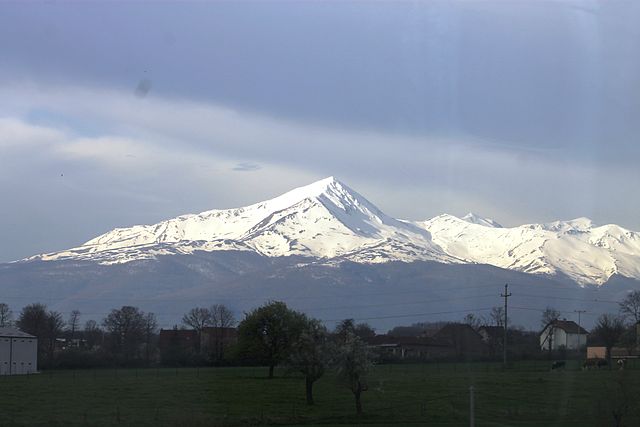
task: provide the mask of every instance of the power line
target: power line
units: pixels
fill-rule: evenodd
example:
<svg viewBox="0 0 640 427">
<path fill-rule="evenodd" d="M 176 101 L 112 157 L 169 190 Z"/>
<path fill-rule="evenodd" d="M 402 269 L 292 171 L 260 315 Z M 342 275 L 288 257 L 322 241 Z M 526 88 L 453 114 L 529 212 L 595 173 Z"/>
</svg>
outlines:
<svg viewBox="0 0 640 427">
<path fill-rule="evenodd" d="M 553 296 L 552 299 L 565 300 L 584 302 L 606 303 L 619 304 L 619 301 L 608 300 L 600 299 L 594 298 L 596 299 L 583 299 L 579 298 L 565 297 Z M 523 296 L 535 298 L 544 298 L 548 299 L 552 298 L 548 296 L 526 294 L 518 293 L 518 296 Z"/>
<path fill-rule="evenodd" d="M 476 295 L 460 297 L 454 297 L 438 299 L 425 300 L 405 302 L 391 303 L 374 304 L 364 305 L 344 306 L 340 307 L 320 307 L 302 308 L 298 308 L 298 310 L 309 311 L 335 310 L 348 309 L 368 308 L 377 307 L 400 306 L 419 304 L 426 304 L 440 302 L 445 302 L 455 300 L 459 300 L 483 298 L 494 297 L 496 296 L 493 294 L 486 295 L 482 295 L 478 296 Z"/>
<path fill-rule="evenodd" d="M 177 298 L 172 296 L 151 298 L 115 298 L 93 297 L 75 297 L 70 298 L 58 297 L 26 296 L 3 296 L 2 299 L 28 299 L 58 301 L 112 301 L 119 302 L 124 300 L 129 301 L 135 301 L 158 302 L 168 301 L 201 302 L 203 297 L 185 298 Z M 309 295 L 278 297 L 271 297 L 272 300 L 293 300 L 312 299 L 335 298 L 358 298 L 370 296 L 400 295 L 403 294 L 419 294 L 433 292 L 428 288 L 423 289 L 406 291 L 394 291 L 374 293 L 343 294 L 323 295 Z M 443 289 L 447 291 L 454 290 L 465 290 L 495 288 L 495 285 L 478 285 L 472 286 L 450 287 Z M 210 298 L 226 301 L 261 300 L 266 299 L 263 297 L 218 297 L 214 296 Z"/>
<path fill-rule="evenodd" d="M 542 313 L 547 309 L 534 308 L 528 307 L 511 306 L 512 309 L 534 311 Z M 587 311 L 583 311 L 583 314 L 594 316 L 599 314 Z M 559 311 L 562 313 L 573 313 L 573 311 Z"/>
<path fill-rule="evenodd" d="M 466 313 L 480 311 L 484 311 L 491 310 L 492 306 L 487 308 L 479 308 L 464 310 L 458 310 L 435 312 L 428 312 L 398 315 L 380 316 L 374 317 L 370 317 L 354 318 L 355 321 L 388 319 L 399 318 L 414 317 L 436 315 L 449 314 Z M 342 321 L 345 319 L 320 319 L 326 322 L 337 322 Z"/>
</svg>

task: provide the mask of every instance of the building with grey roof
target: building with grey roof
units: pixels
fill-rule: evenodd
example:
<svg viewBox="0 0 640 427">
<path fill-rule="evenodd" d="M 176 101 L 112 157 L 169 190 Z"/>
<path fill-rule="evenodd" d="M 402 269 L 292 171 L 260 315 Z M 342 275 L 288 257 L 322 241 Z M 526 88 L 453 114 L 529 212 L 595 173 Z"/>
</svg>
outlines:
<svg viewBox="0 0 640 427">
<path fill-rule="evenodd" d="M 28 374 L 37 372 L 37 337 L 33 336 L 13 327 L 0 327 L 0 375 L 7 375 Z"/>
</svg>

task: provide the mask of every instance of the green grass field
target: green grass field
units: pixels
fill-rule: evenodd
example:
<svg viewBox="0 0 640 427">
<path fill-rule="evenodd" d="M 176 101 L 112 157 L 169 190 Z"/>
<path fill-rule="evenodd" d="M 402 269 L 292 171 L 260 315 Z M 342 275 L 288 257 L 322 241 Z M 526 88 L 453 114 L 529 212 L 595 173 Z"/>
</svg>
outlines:
<svg viewBox="0 0 640 427">
<path fill-rule="evenodd" d="M 276 379 L 266 380 L 267 368 L 213 368 L 70 371 L 54 371 L 28 376 L 0 377 L 0 425 L 160 425 L 177 426 L 242 425 L 348 425 L 356 424 L 455 426 L 469 425 L 469 385 L 475 386 L 476 426 L 614 426 L 612 411 L 629 399 L 630 407 L 623 419 L 623 426 L 640 426 L 639 402 L 640 368 L 621 371 L 579 371 L 577 364 L 569 364 L 566 370 L 550 372 L 547 362 L 522 362 L 503 372 L 498 364 L 474 363 L 466 364 L 382 365 L 376 366 L 369 378 L 369 390 L 363 396 L 364 416 L 355 416 L 352 394 L 329 375 L 318 381 L 315 388 L 316 406 L 305 405 L 304 380 L 281 369 Z"/>
</svg>

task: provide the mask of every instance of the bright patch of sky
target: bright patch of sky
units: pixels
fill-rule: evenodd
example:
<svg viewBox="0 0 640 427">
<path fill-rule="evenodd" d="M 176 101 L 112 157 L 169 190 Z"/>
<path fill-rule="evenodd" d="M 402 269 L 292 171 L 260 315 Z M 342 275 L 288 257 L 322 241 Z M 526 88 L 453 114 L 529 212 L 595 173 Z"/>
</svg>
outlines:
<svg viewBox="0 0 640 427">
<path fill-rule="evenodd" d="M 0 145 L 0 262 L 74 246 L 114 227 L 156 222 L 179 214 L 252 204 L 329 175 L 337 176 L 391 216 L 418 220 L 447 212 L 461 216 L 470 211 L 491 217 L 506 226 L 587 216 L 599 224 L 614 223 L 639 231 L 640 201 L 632 191 L 639 180 L 640 136 L 640 4 L 629 2 L 554 1 L 476 2 L 155 3 L 0 3 Z"/>
</svg>

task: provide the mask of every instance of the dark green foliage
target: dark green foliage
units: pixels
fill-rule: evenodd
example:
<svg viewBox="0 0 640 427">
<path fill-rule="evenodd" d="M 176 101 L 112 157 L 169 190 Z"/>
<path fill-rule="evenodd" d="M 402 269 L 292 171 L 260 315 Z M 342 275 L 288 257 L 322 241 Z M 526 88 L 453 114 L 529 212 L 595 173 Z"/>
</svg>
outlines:
<svg viewBox="0 0 640 427">
<path fill-rule="evenodd" d="M 299 337 L 307 320 L 306 316 L 290 309 L 282 302 L 271 302 L 248 313 L 238 326 L 238 340 L 239 354 L 246 360 L 257 362 L 269 366 L 269 378 L 273 377 L 274 368 L 285 360 L 290 350 Z"/>
<path fill-rule="evenodd" d="M 26 306 L 22 309 L 16 324 L 18 328 L 38 338 L 38 360 L 39 366 L 52 366 L 55 349 L 56 339 L 61 333 L 64 326 L 64 322 L 60 313 L 53 311 L 47 311 L 46 305 L 39 303 L 34 303 Z"/>
<path fill-rule="evenodd" d="M 114 362 L 126 365 L 130 363 L 135 359 L 140 359 L 140 347 L 147 339 L 150 320 L 143 311 L 136 307 L 128 306 L 123 306 L 122 308 L 111 310 L 110 314 L 104 319 L 103 323 L 108 339 L 106 346 L 107 351 L 113 356 Z"/>
</svg>

